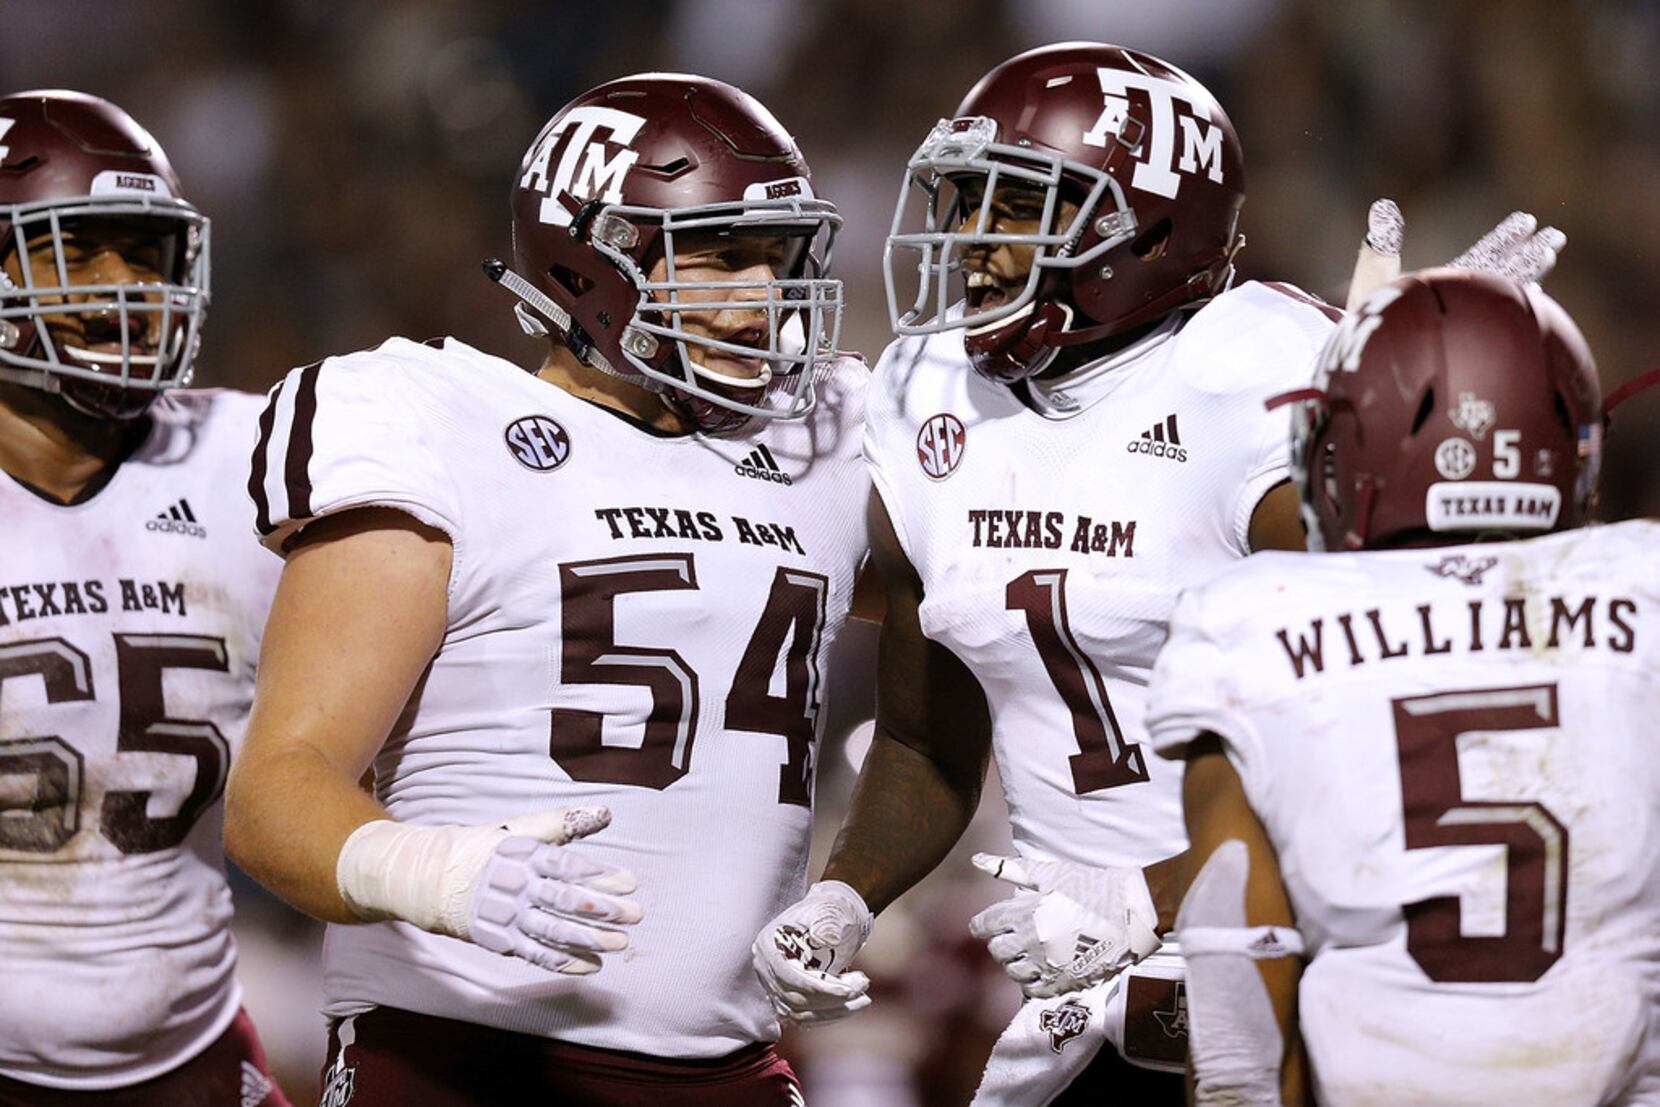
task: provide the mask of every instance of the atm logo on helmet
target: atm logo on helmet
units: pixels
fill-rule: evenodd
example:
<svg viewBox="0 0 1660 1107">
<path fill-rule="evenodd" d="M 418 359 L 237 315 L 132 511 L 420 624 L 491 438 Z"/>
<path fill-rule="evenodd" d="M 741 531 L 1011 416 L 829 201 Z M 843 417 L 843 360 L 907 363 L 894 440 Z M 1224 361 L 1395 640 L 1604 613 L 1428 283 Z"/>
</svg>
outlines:
<svg viewBox="0 0 1660 1107">
<path fill-rule="evenodd" d="M 9 153 L 9 146 L 3 144 L 6 133 L 15 125 L 15 119 L 0 117 L 0 163 L 3 163 Z"/>
<path fill-rule="evenodd" d="M 645 123 L 644 117 L 592 104 L 571 109 L 545 132 L 534 151 L 518 187 L 542 193 L 539 221 L 556 226 L 570 226 L 573 214 L 559 199 L 567 191 L 580 203 L 596 199 L 612 204 L 622 202 L 622 188 L 628 174 L 641 155 L 628 147 Z M 611 146 L 623 147 L 611 154 Z"/>
<path fill-rule="evenodd" d="M 1109 139 L 1119 139 L 1135 153 L 1141 154 L 1144 143 L 1148 146 L 1144 158 L 1136 163 L 1131 182 L 1133 187 L 1171 199 L 1178 195 L 1183 175 L 1204 172 L 1213 183 L 1223 184 L 1223 133 L 1221 127 L 1199 116 L 1209 114 L 1208 106 L 1196 107 L 1188 98 L 1183 84 L 1157 77 L 1100 66 L 1097 71 L 1104 99 L 1104 110 L 1082 140 L 1087 145 L 1105 147 Z M 1131 116 L 1128 91 L 1139 90 L 1147 95 L 1152 115 L 1151 136 L 1144 135 Z M 1179 124 L 1183 146 L 1178 158 L 1175 149 L 1175 132 Z M 1176 105 L 1180 103 L 1186 112 L 1177 116 Z"/>
</svg>

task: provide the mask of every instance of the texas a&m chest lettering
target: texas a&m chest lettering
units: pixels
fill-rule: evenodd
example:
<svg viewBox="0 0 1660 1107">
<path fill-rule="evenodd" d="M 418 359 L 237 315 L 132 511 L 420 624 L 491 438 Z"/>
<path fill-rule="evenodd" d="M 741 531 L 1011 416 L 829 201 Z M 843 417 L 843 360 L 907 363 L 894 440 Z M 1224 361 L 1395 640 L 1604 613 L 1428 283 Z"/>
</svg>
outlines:
<svg viewBox="0 0 1660 1107">
<path fill-rule="evenodd" d="M 1082 554 L 1100 554 L 1110 557 L 1133 557 L 1137 521 L 1099 519 L 1085 514 L 1005 508 L 970 508 L 966 515 L 972 546 L 977 548 L 1066 550 Z"/>
</svg>

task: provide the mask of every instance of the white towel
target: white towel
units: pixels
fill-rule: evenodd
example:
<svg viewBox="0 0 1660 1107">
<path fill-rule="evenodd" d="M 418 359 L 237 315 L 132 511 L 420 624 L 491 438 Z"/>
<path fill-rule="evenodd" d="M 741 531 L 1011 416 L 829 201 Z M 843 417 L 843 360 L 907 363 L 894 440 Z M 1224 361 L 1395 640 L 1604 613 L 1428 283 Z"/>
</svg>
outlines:
<svg viewBox="0 0 1660 1107">
<path fill-rule="evenodd" d="M 1142 1067 L 1177 1073 L 1185 1070 L 1187 1023 L 1184 965 L 1175 942 L 1167 941 L 1159 950 L 1128 972 L 1068 996 L 1025 1002 L 995 1044 L 971 1107 L 1044 1107 L 1069 1086 L 1104 1046 L 1117 1049 L 1128 1062 Z"/>
</svg>

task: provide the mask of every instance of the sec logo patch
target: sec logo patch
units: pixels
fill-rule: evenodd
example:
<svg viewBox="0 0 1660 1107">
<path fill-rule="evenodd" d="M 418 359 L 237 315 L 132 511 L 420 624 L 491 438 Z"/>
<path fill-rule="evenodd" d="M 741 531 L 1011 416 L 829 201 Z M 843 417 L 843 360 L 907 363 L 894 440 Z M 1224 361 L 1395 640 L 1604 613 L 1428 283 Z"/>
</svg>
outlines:
<svg viewBox="0 0 1660 1107">
<path fill-rule="evenodd" d="M 1463 438 L 1451 437 L 1440 443 L 1433 457 L 1438 472 L 1447 480 L 1463 480 L 1473 472 L 1477 463 L 1476 452 L 1473 446 Z"/>
<path fill-rule="evenodd" d="M 947 412 L 935 415 L 924 422 L 917 436 L 917 456 L 922 469 L 931 479 L 942 480 L 951 475 L 960 464 L 966 447 L 966 430 L 962 422 L 953 414 Z"/>
<path fill-rule="evenodd" d="M 504 438 L 513 457 L 527 468 L 541 472 L 551 471 L 562 465 L 570 455 L 571 447 L 568 435 L 558 423 L 546 416 L 532 415 L 515 420 L 504 430 Z"/>
</svg>

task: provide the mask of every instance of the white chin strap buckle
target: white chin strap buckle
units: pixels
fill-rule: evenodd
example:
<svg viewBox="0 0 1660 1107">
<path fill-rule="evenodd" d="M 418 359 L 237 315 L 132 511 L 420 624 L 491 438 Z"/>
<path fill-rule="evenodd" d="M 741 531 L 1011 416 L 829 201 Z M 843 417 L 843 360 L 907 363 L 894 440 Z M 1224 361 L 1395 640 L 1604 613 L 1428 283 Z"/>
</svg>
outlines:
<svg viewBox="0 0 1660 1107">
<path fill-rule="evenodd" d="M 513 305 L 513 312 L 524 333 L 531 336 L 547 336 L 549 332 L 545 324 L 528 310 L 524 303 L 520 302 Z"/>
</svg>

